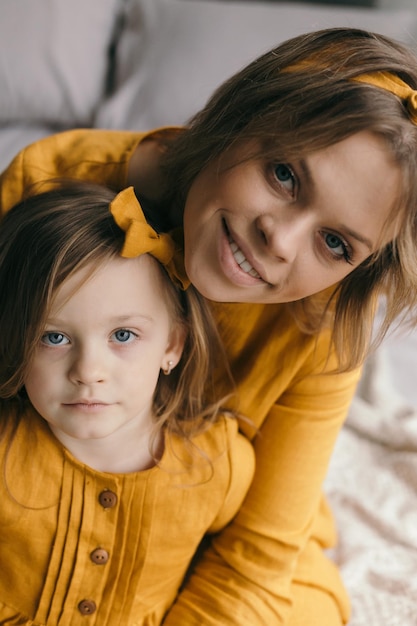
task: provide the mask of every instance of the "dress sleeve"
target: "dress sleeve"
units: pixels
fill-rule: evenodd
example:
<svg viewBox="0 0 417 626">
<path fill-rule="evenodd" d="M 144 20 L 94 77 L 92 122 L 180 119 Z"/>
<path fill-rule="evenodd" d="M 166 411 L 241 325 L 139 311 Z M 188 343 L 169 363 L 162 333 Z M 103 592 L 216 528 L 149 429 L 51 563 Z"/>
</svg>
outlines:
<svg viewBox="0 0 417 626">
<path fill-rule="evenodd" d="M 126 187 L 129 159 L 145 134 L 125 131 L 89 129 L 67 131 L 49 136 L 34 143 L 21 150 L 0 176 L 0 213 L 3 214 L 23 198 L 31 193 L 31 189 L 44 190 L 44 188 L 34 188 L 40 183 L 54 179 L 78 179 L 103 184 L 117 191 Z"/>
<path fill-rule="evenodd" d="M 292 589 L 294 584 L 316 589 L 337 598 L 341 615 L 339 625 L 348 618 L 348 604 L 335 567 L 325 558 L 323 550 L 335 536 L 329 513 L 322 500 L 322 485 L 336 438 L 344 419 L 355 388 L 359 372 L 344 374 L 313 374 L 302 378 L 286 391 L 270 410 L 255 439 L 256 469 L 253 483 L 239 512 L 231 524 L 214 538 L 164 621 L 164 625 L 204 626 L 256 626 L 294 624 Z M 310 606 L 309 610 L 317 612 L 318 607 Z M 328 623 L 323 615 L 323 625 Z"/>
<path fill-rule="evenodd" d="M 228 462 L 230 472 L 227 492 L 224 500 L 223 505 L 208 531 L 210 533 L 215 533 L 226 526 L 235 516 L 238 512 L 248 491 L 253 479 L 255 467 L 255 455 L 252 443 L 244 436 L 238 432 L 238 425 L 237 420 L 230 418 L 226 418 L 225 421 L 227 448 Z"/>
</svg>

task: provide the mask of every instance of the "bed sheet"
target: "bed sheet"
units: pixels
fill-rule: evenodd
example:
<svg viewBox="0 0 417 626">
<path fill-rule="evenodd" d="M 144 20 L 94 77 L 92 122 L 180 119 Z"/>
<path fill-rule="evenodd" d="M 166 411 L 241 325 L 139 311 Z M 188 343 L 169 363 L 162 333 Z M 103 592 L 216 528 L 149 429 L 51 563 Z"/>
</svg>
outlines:
<svg viewBox="0 0 417 626">
<path fill-rule="evenodd" d="M 345 426 L 342 430 L 333 455 L 325 487 L 336 518 L 339 531 L 339 543 L 331 555 L 340 568 L 352 601 L 352 618 L 349 626 L 417 626 L 417 378 L 416 369 L 417 342 L 415 333 L 390 340 L 383 344 L 368 361 Z"/>
</svg>

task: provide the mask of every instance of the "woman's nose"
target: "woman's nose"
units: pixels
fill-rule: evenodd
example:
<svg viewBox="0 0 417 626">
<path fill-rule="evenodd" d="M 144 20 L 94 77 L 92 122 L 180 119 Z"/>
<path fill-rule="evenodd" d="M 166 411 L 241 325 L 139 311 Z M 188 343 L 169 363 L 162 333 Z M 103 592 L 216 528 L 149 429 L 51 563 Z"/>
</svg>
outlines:
<svg viewBox="0 0 417 626">
<path fill-rule="evenodd" d="M 105 358 L 96 347 L 91 346 L 87 347 L 79 348 L 75 351 L 70 370 L 70 379 L 77 384 L 81 385 L 89 385 L 105 381 L 106 376 L 105 371 Z"/>
<path fill-rule="evenodd" d="M 301 249 L 307 245 L 308 232 L 308 218 L 299 213 L 294 212 L 291 216 L 277 218 L 273 215 L 266 214 L 258 217 L 256 221 L 256 226 L 264 243 L 270 254 L 283 262 L 289 263 L 293 261 Z"/>
</svg>

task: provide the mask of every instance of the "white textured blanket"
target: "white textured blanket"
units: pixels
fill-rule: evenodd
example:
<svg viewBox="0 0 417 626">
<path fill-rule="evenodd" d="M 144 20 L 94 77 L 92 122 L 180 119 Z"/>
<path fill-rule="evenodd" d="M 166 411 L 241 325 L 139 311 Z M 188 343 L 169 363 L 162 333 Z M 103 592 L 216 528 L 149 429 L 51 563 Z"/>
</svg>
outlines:
<svg viewBox="0 0 417 626">
<path fill-rule="evenodd" d="M 389 353 L 382 346 L 368 362 L 346 424 L 341 433 L 335 449 L 326 483 L 326 490 L 333 508 L 339 528 L 339 545 L 332 555 L 340 567 L 351 597 L 353 614 L 350 626 L 417 626 L 417 407 L 398 391 Z M 415 385 L 417 390 L 417 352 L 415 358 Z"/>
</svg>

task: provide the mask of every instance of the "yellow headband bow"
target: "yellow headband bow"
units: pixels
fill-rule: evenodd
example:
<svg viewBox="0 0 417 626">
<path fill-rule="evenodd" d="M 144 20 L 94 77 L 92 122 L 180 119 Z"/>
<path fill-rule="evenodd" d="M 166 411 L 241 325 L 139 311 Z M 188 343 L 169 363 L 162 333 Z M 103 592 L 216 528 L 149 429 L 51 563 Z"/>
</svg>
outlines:
<svg viewBox="0 0 417 626">
<path fill-rule="evenodd" d="M 148 224 L 132 186 L 121 191 L 110 204 L 110 211 L 116 223 L 125 233 L 125 240 L 120 256 L 127 258 L 133 258 L 148 253 L 157 259 L 166 269 L 171 279 L 183 289 L 187 288 L 190 282 L 186 275 L 183 260 L 183 253 L 180 244 L 180 231 L 175 231 L 170 235 L 165 233 L 159 234 Z"/>
<path fill-rule="evenodd" d="M 405 102 L 412 122 L 417 125 L 417 91 L 411 88 L 410 86 L 397 76 L 391 73 L 382 71 L 378 71 L 372 73 L 364 74 L 351 78 L 352 81 L 360 82 L 378 87 L 386 90 L 395 95 Z"/>
<path fill-rule="evenodd" d="M 383 89 L 397 96 L 405 103 L 412 122 L 417 125 L 417 91 L 412 88 L 404 81 L 394 74 L 384 71 L 377 71 L 363 74 L 350 78 L 349 80 L 375 86 Z M 307 69 L 311 68 L 315 63 L 311 60 L 305 59 L 287 67 L 283 68 L 282 72 L 290 72 Z M 322 69 L 326 69 L 324 65 Z"/>
</svg>

